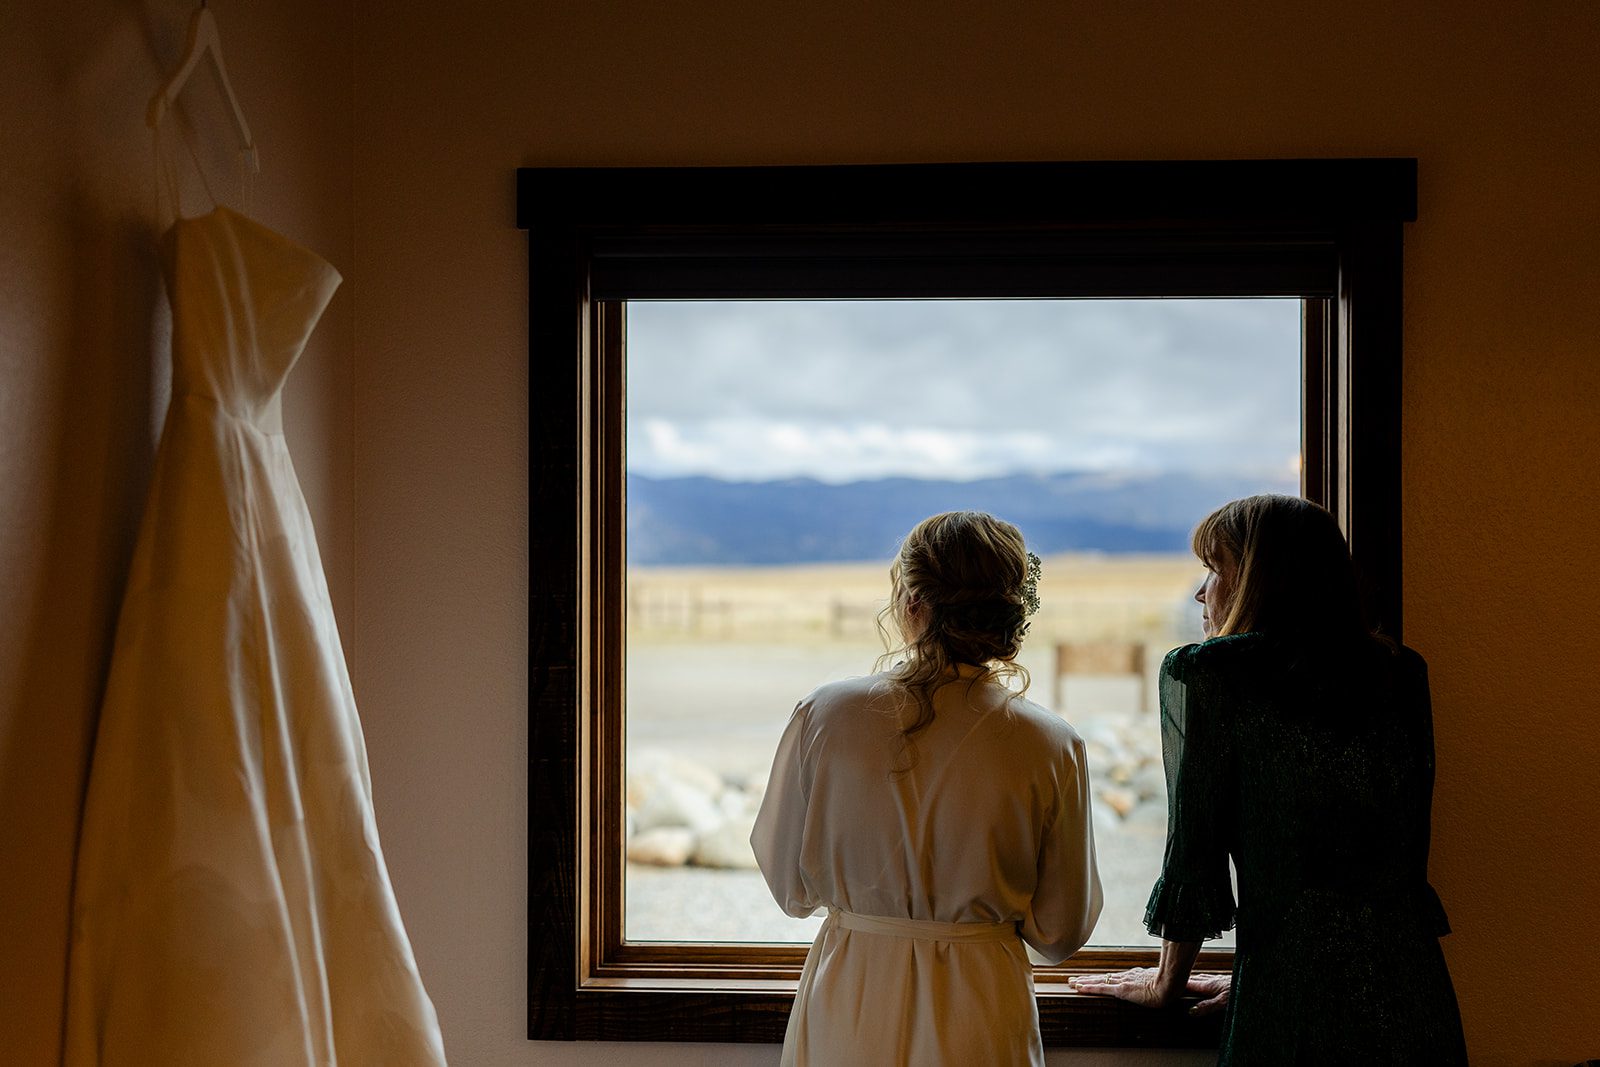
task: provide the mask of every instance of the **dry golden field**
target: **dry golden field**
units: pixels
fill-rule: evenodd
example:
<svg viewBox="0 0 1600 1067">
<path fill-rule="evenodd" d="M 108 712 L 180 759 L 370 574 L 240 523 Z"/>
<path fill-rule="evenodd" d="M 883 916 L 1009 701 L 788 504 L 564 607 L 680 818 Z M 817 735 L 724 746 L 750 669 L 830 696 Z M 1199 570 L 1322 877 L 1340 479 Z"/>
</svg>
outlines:
<svg viewBox="0 0 1600 1067">
<path fill-rule="evenodd" d="M 807 940 L 814 923 L 786 919 L 766 895 L 758 875 L 724 854 L 757 803 L 776 743 L 796 701 L 822 682 L 870 672 L 883 649 L 874 620 L 889 596 L 887 563 L 759 567 L 631 568 L 628 588 L 627 711 L 629 765 L 644 767 L 665 759 L 689 766 L 688 779 L 709 782 L 723 825 L 702 835 L 725 843 L 723 854 L 706 846 L 679 864 L 632 865 L 625 920 L 630 940 Z M 1153 678 L 1167 649 L 1199 638 L 1199 607 L 1190 599 L 1202 572 L 1191 555 L 1153 556 L 1058 555 L 1043 560 L 1040 613 L 1034 618 L 1021 661 L 1033 677 L 1028 696 L 1064 715 L 1089 742 L 1096 795 L 1096 832 L 1108 905 L 1094 940 L 1097 944 L 1149 944 L 1138 920 L 1160 862 L 1165 820 Z M 1080 673 L 1057 677 L 1062 645 L 1077 647 Z M 1106 643 L 1124 643 L 1144 650 L 1142 663 L 1117 662 L 1120 650 Z M 710 815 L 682 819 L 703 824 Z M 1141 665 L 1144 676 L 1123 671 Z"/>
<path fill-rule="evenodd" d="M 629 638 L 634 641 L 690 640 L 695 641 L 801 640 L 858 642 L 864 637 L 877 640 L 873 620 L 888 598 L 889 582 L 886 563 L 848 563 L 758 567 L 692 567 L 630 568 L 628 586 Z M 1070 554 L 1045 558 L 1040 586 L 1041 609 L 1034 621 L 1029 644 L 1035 647 L 1055 640 L 1152 639 L 1187 632 L 1197 626 L 1198 613 L 1189 600 L 1202 571 L 1189 554 L 1138 556 Z"/>
</svg>

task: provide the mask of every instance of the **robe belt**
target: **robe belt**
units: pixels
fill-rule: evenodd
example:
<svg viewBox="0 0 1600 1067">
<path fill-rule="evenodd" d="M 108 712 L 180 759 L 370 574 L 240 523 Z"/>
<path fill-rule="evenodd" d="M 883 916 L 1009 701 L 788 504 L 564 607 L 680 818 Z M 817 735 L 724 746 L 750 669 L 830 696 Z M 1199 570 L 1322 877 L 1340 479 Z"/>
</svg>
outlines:
<svg viewBox="0 0 1600 1067">
<path fill-rule="evenodd" d="M 1019 937 L 1016 921 L 992 922 L 945 922 L 858 914 L 835 908 L 829 908 L 828 922 L 853 931 L 911 939 L 947 942 L 997 942 L 1015 940 Z"/>
</svg>

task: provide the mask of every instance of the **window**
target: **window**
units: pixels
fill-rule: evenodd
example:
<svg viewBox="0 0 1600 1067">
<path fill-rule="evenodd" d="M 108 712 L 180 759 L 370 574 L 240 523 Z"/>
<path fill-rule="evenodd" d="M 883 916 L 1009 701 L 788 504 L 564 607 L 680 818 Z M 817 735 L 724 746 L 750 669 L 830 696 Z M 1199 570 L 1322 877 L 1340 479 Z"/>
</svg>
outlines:
<svg viewBox="0 0 1600 1067">
<path fill-rule="evenodd" d="M 626 301 L 621 313 L 626 428 L 624 705 L 625 849 L 622 938 L 628 942 L 810 942 L 823 918 L 791 919 L 774 905 L 747 842 L 774 751 L 795 700 L 823 682 L 868 672 L 883 649 L 876 621 L 889 593 L 886 564 L 910 524 L 937 511 L 978 507 L 1015 522 L 1044 561 L 1042 599 L 1019 660 L 1032 676 L 1029 697 L 1067 717 L 1088 741 L 1104 906 L 1092 947 L 1154 947 L 1141 919 L 1163 855 L 1167 815 L 1155 681 L 1165 651 L 1203 638 L 1194 592 L 1203 572 L 1188 547 L 1190 529 L 1214 506 L 1251 492 L 1300 492 L 1302 300 L 1213 298 L 1202 300 L 988 300 Z"/>
<path fill-rule="evenodd" d="M 1398 429 L 1400 224 L 1414 215 L 1415 163 L 1409 159 L 1263 162 L 1027 164 L 681 170 L 527 170 L 520 173 L 520 221 L 530 232 L 531 489 L 534 502 L 530 719 L 529 1034 L 541 1038 L 778 1041 L 804 945 L 669 942 L 626 934 L 626 689 L 644 667 L 625 657 L 630 592 L 634 624 L 653 610 L 626 581 L 625 380 L 629 310 L 656 301 L 1221 298 L 1293 300 L 1300 322 L 1301 490 L 1339 514 L 1361 568 L 1382 594 L 1377 609 L 1388 632 L 1399 635 Z M 1215 1021 L 1194 1021 L 1067 993 L 1064 974 L 1148 962 L 1150 950 L 1088 949 L 1065 966 L 1037 972 L 1046 1043 L 1202 1045 L 1215 1041 Z M 1226 967 L 1229 953 L 1211 949 L 1203 962 Z M 838 625 L 851 625 L 856 608 L 842 607 Z"/>
</svg>

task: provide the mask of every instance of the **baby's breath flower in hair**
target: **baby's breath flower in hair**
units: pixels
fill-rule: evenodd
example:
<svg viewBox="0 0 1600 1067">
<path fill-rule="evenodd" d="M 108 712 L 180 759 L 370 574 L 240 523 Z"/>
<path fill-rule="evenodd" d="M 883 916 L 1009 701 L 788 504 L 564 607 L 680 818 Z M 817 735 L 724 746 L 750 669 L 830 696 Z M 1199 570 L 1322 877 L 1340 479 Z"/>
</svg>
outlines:
<svg viewBox="0 0 1600 1067">
<path fill-rule="evenodd" d="M 1042 573 L 1042 566 L 1040 558 L 1030 550 L 1027 554 L 1026 574 L 1021 590 L 1024 613 L 1031 616 L 1039 610 L 1041 602 L 1038 593 L 1038 583 Z"/>
</svg>

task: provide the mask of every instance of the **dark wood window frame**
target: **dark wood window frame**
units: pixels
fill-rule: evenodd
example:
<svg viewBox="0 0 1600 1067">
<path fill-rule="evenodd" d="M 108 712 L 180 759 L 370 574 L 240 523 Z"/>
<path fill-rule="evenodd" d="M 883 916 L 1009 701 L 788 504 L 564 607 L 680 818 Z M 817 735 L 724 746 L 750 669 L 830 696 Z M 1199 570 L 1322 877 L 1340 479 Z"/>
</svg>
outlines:
<svg viewBox="0 0 1600 1067">
<path fill-rule="evenodd" d="M 1336 512 L 1372 590 L 1374 611 L 1386 632 L 1401 636 L 1400 470 L 1402 229 L 1416 215 L 1416 162 L 1412 159 L 1028 163 L 742 168 L 531 168 L 518 171 L 518 225 L 529 231 L 530 573 L 528 1037 L 536 1039 L 780 1042 L 804 948 L 794 946 L 628 944 L 622 933 L 623 307 L 628 298 L 1156 297 L 1297 296 L 1304 302 L 1303 492 Z M 1041 1023 L 1048 1045 L 1214 1047 L 1219 1022 L 1071 994 L 1064 975 L 1150 962 L 1149 951 L 1094 951 L 1037 974 Z M 1210 952 L 1202 965 L 1226 967 L 1232 953 Z"/>
</svg>

